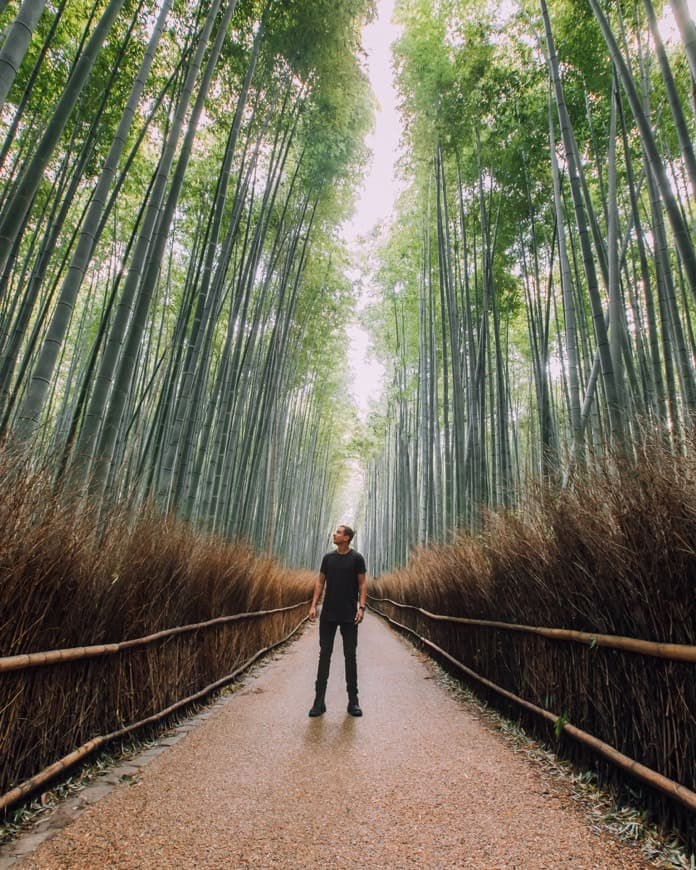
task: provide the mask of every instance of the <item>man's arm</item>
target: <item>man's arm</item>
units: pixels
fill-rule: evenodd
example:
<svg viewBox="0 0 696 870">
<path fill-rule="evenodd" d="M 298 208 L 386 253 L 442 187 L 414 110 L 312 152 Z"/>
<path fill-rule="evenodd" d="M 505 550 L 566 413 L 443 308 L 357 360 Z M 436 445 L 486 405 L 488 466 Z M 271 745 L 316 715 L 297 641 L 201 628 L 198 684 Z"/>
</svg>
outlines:
<svg viewBox="0 0 696 870">
<path fill-rule="evenodd" d="M 366 605 L 367 587 L 366 574 L 364 573 L 358 575 L 358 585 L 359 597 L 357 610 L 355 619 L 355 623 L 358 624 L 363 620 Z"/>
<path fill-rule="evenodd" d="M 310 606 L 309 615 L 309 619 L 312 621 L 316 619 L 316 609 L 324 588 L 326 578 L 324 574 L 320 572 L 315 583 L 312 601 Z"/>
</svg>

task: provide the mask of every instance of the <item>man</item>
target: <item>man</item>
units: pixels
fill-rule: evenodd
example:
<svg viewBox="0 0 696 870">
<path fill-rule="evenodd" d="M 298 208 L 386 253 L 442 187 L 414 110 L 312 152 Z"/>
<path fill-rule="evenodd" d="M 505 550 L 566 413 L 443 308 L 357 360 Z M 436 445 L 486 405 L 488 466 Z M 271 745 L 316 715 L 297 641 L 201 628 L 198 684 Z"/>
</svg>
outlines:
<svg viewBox="0 0 696 870">
<path fill-rule="evenodd" d="M 315 621 L 317 605 L 325 587 L 326 592 L 319 622 L 320 655 L 315 687 L 316 691 L 314 703 L 309 712 L 309 717 L 317 717 L 326 712 L 325 696 L 336 629 L 340 627 L 344 651 L 346 686 L 348 694 L 347 712 L 354 717 L 363 716 L 358 702 L 357 671 L 356 655 L 358 626 L 363 620 L 367 590 L 365 561 L 362 555 L 349 547 L 355 532 L 348 526 L 340 524 L 332 537 L 337 549 L 323 557 L 309 612 L 309 619 Z"/>
</svg>

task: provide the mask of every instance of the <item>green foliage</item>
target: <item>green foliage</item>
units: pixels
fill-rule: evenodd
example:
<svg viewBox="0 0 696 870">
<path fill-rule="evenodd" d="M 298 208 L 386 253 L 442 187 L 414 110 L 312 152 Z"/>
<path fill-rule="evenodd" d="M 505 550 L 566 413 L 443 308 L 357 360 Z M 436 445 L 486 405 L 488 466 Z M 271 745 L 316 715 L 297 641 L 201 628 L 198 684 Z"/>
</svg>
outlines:
<svg viewBox="0 0 696 870">
<path fill-rule="evenodd" d="M 564 730 L 564 726 L 569 722 L 569 717 L 565 713 L 558 716 L 553 725 L 555 737 L 557 741 L 560 741 L 562 735 Z"/>
<path fill-rule="evenodd" d="M 470 233 L 480 234 L 479 179 L 482 171 L 488 174 L 493 209 L 502 197 L 505 203 L 497 228 L 497 254 L 492 266 L 501 314 L 508 319 L 522 313 L 519 283 L 512 271 L 516 261 L 513 246 L 517 240 L 520 221 L 527 219 L 529 199 L 541 209 L 548 205 L 550 177 L 530 189 L 530 178 L 538 178 L 537 167 L 545 161 L 546 90 L 543 69 L 529 67 L 530 52 L 522 42 L 511 40 L 501 44 L 500 36 L 480 9 L 464 8 L 461 4 L 418 0 L 400 4 L 400 20 L 405 30 L 396 47 L 397 66 L 411 148 L 410 164 L 418 179 L 399 205 L 399 217 L 380 255 L 379 280 L 383 296 L 370 313 L 379 346 L 388 358 L 403 354 L 413 372 L 417 371 L 419 352 L 418 324 L 421 304 L 425 225 L 429 222 L 430 259 L 437 262 L 435 187 L 432 171 L 433 152 L 439 144 L 447 160 L 445 167 L 454 232 L 457 228 L 460 191 L 465 210 L 463 217 Z M 404 347 L 396 348 L 393 307 L 396 296 L 406 319 Z M 452 246 L 459 257 L 463 253 L 458 233 Z M 437 317 L 441 317 L 436 293 Z"/>
<path fill-rule="evenodd" d="M 582 95 L 585 90 L 597 95 L 607 95 L 611 81 L 611 65 L 602 35 L 589 5 L 581 0 L 555 0 L 552 9 L 553 14 L 552 23 L 559 58 L 564 66 L 564 83 L 568 86 L 570 94 L 569 102 L 573 104 L 572 96 L 576 93 L 578 100 L 578 119 L 582 114 Z"/>
<path fill-rule="evenodd" d="M 266 18 L 269 45 L 274 52 L 284 57 L 294 73 L 305 80 L 316 75 L 320 77 L 327 71 L 327 66 L 340 55 L 352 56 L 359 46 L 359 31 L 363 22 L 367 22 L 374 13 L 374 0 L 343 0 L 339 3 L 328 0 L 314 0 L 310 3 L 299 0 L 289 0 L 289 2 L 274 2 L 270 4 Z"/>
<path fill-rule="evenodd" d="M 174 170 L 185 155 L 185 173 L 167 237 L 151 244 L 148 256 L 158 255 L 155 284 L 138 279 L 134 300 L 151 295 L 148 318 L 131 319 L 128 330 L 137 331 L 137 370 L 118 425 L 122 441 L 114 447 L 108 484 L 141 500 L 153 491 L 163 495 L 171 489 L 204 524 L 242 534 L 264 547 L 274 513 L 290 509 L 321 528 L 339 477 L 336 460 L 353 427 L 356 412 L 346 391 L 346 318 L 356 295 L 347 274 L 347 256 L 336 227 L 349 213 L 354 190 L 367 158 L 363 139 L 371 121 L 371 95 L 361 59 L 361 26 L 375 13 L 373 1 L 321 2 L 239 0 L 226 33 L 189 156 L 181 153 L 186 127 L 178 133 L 171 169 L 160 163 L 210 4 L 174 0 L 109 194 L 116 194 L 111 212 L 100 212 L 100 227 L 81 225 L 148 41 L 159 5 L 127 0 L 46 168 L 12 261 L 10 285 L 18 290 L 39 260 L 43 233 L 51 214 L 62 214 L 49 267 L 35 279 L 42 289 L 30 304 L 15 368 L 18 372 L 33 330 L 41 349 L 79 232 L 100 233 L 77 296 L 69 301 L 72 315 L 41 413 L 45 438 L 37 450 L 63 452 L 71 425 L 84 420 L 84 402 L 105 395 L 104 414 L 114 404 L 108 387 L 94 382 L 89 360 L 100 360 L 113 331 L 124 285 L 147 264 L 135 256 L 146 219 L 159 204 L 149 199 L 154 183 L 167 171 L 163 202 L 171 195 Z M 5 109 L 10 120 L 31 81 L 12 139 L 7 139 L 2 194 L 7 195 L 33 145 L 51 120 L 81 46 L 106 5 L 100 0 L 93 9 L 79 0 L 68 0 L 63 8 L 50 8 L 41 18 Z M 233 142 L 230 137 L 257 35 L 260 51 Z M 32 364 L 3 382 L 3 400 L 14 390 L 18 399 L 32 382 Z M 279 470 L 274 439 L 286 439 L 302 452 L 298 462 Z M 202 72 L 224 10 L 220 10 L 188 105 L 187 120 L 201 87 Z M 17 311 L 0 296 L 0 317 L 7 332 Z M 55 179 L 73 183 L 69 200 L 59 201 Z M 171 440 L 170 432 L 181 434 L 186 454 Z M 289 492 L 305 498 L 304 508 L 288 500 Z M 80 154 L 89 156 L 84 169 L 76 175 Z M 211 492 L 222 480 L 230 495 Z M 106 380 L 115 384 L 121 359 Z M 279 475 L 267 499 L 268 482 L 274 473 Z M 269 418 L 285 419 L 270 432 Z M 14 11 L 7 7 L 1 22 L 9 22 Z M 312 483 L 298 485 L 303 472 Z M 296 547 L 292 559 L 309 551 Z"/>
<path fill-rule="evenodd" d="M 396 9 L 403 32 L 395 47 L 395 69 L 406 127 L 403 169 L 409 180 L 389 236 L 377 253 L 379 297 L 368 314 L 374 338 L 391 376 L 387 412 L 377 423 L 385 438 L 375 441 L 374 478 L 383 498 L 409 503 L 400 519 L 406 526 L 384 563 L 407 552 L 414 543 L 448 536 L 450 526 L 480 522 L 480 505 L 514 504 L 514 491 L 558 462 L 557 448 L 569 438 L 567 299 L 562 293 L 548 120 L 552 118 L 560 176 L 560 209 L 573 301 L 573 317 L 580 398 L 586 391 L 597 339 L 576 220 L 567 177 L 568 166 L 553 95 L 540 4 L 526 1 L 511 9 L 460 0 L 402 0 Z M 644 148 L 624 99 L 628 156 L 620 139 L 616 164 L 618 202 L 608 202 L 612 73 L 610 54 L 590 6 L 576 0 L 551 0 L 549 14 L 569 123 L 579 151 L 583 208 L 587 212 L 589 248 L 599 279 L 599 306 L 607 308 L 607 220 L 612 208 L 618 211 L 621 285 L 631 343 L 652 299 L 642 300 L 636 274 L 640 256 L 652 250 L 652 241 L 644 238 L 641 253 L 635 245 L 634 216 L 630 207 L 627 156 L 631 157 L 634 180 L 643 170 Z M 651 107 L 658 139 L 684 207 L 692 208 L 679 142 L 640 3 L 610 9 L 611 24 Z M 643 338 L 626 389 L 638 409 L 648 388 L 638 382 L 650 366 Z M 690 101 L 690 79 L 681 50 L 668 48 L 684 107 Z M 591 438 L 602 441 L 606 410 L 599 398 Z M 643 175 L 635 191 L 642 222 L 650 210 Z M 654 262 L 649 256 L 643 271 L 655 282 Z M 683 312 L 690 319 L 691 301 L 685 298 Z M 693 112 L 686 110 L 687 124 L 693 129 Z"/>
</svg>

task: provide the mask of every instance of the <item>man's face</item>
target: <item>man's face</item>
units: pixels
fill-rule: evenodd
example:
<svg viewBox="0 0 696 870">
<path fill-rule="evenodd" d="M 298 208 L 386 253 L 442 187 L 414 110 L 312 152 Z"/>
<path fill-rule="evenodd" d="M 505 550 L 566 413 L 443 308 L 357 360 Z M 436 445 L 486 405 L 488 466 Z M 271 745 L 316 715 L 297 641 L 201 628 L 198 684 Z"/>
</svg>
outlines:
<svg viewBox="0 0 696 870">
<path fill-rule="evenodd" d="M 339 526 L 336 530 L 333 535 L 333 542 L 335 545 L 339 545 L 343 543 L 349 543 L 350 540 L 349 536 L 345 534 L 343 526 Z"/>
</svg>

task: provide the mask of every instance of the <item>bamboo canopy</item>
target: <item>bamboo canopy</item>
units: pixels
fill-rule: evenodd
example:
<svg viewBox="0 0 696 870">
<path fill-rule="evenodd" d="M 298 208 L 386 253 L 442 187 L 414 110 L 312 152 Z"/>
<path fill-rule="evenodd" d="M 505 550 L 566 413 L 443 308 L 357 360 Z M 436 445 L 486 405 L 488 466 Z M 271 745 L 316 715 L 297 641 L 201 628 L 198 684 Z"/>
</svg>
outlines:
<svg viewBox="0 0 696 870">
<path fill-rule="evenodd" d="M 345 452 L 362 465 L 355 524 L 378 594 L 421 603 L 443 614 L 381 598 L 384 608 L 498 683 L 557 710 L 614 746 L 696 790 L 696 615 L 693 584 L 696 573 L 696 235 L 696 117 L 689 99 L 696 70 L 696 29 L 683 0 L 670 0 L 680 36 L 662 37 L 655 1 L 473 5 L 460 0 L 401 2 L 391 70 L 402 121 L 399 193 L 389 218 L 362 228 L 360 255 L 345 231 L 368 159 L 367 134 L 374 122 L 362 30 L 378 11 L 375 0 L 266 2 L 46 4 L 45 0 L 0 1 L 0 473 L 0 613 L 0 794 L 98 735 L 142 718 L 209 683 L 288 631 L 299 614 L 251 610 L 308 597 L 309 572 L 292 592 L 283 578 L 273 591 L 271 559 L 291 569 L 318 565 L 346 483 Z M 385 379 L 383 398 L 362 417 L 349 395 L 350 309 L 358 311 Z M 232 540 L 265 557 L 246 578 L 252 558 Z M 75 682 L 94 691 L 69 704 Z"/>
</svg>

